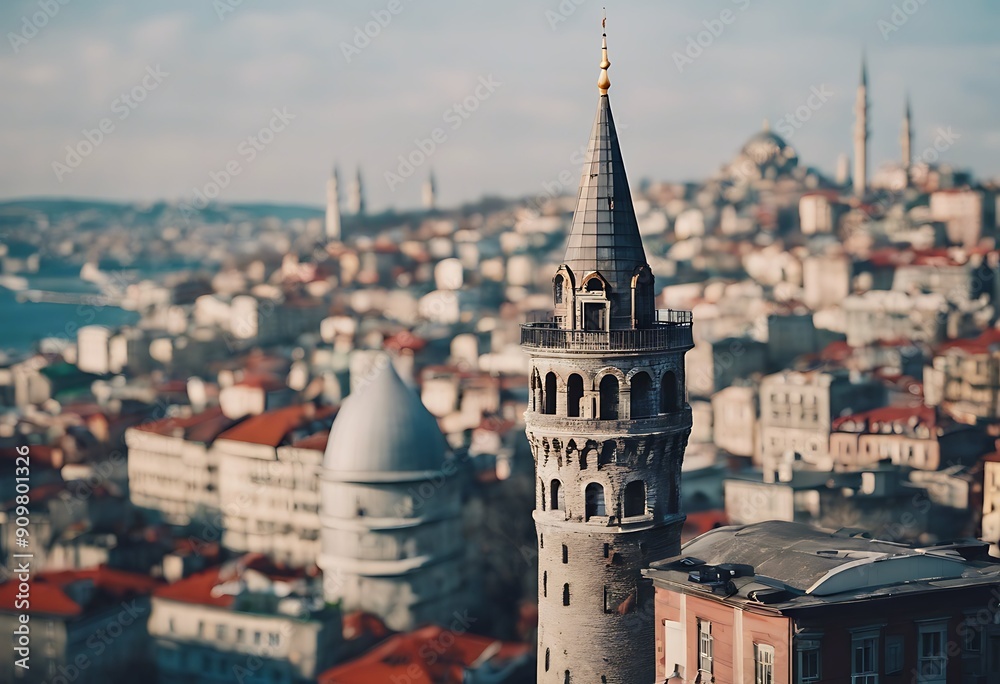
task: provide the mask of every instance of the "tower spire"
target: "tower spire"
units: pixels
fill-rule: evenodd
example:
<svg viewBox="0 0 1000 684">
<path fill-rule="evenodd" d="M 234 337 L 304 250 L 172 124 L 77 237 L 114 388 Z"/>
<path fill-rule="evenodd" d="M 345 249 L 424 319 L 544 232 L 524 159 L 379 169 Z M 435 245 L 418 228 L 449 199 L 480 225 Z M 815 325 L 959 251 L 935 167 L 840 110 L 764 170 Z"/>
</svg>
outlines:
<svg viewBox="0 0 1000 684">
<path fill-rule="evenodd" d="M 869 130 L 868 125 L 868 109 L 867 86 L 868 79 L 866 55 L 864 49 L 862 53 L 860 82 L 857 90 L 855 108 L 854 155 L 854 169 L 853 186 L 854 194 L 859 197 L 863 196 L 867 190 L 867 174 L 868 166 L 867 159 Z"/>
<path fill-rule="evenodd" d="M 341 221 L 340 204 L 339 175 L 337 167 L 335 165 L 327 183 L 327 201 L 325 227 L 325 235 L 328 240 L 336 241 L 341 239 Z"/>
<path fill-rule="evenodd" d="M 905 101 L 904 116 L 902 124 L 901 139 L 902 164 L 904 169 L 909 172 L 912 161 L 912 142 L 913 138 L 912 129 L 911 106 L 908 92 L 905 97 Z"/>
<path fill-rule="evenodd" d="M 611 84 L 608 74 L 608 69 L 611 65 L 608 56 L 606 33 L 604 30 L 606 27 L 606 9 L 605 14 L 602 20 L 602 60 L 600 64 L 601 72 L 598 81 L 598 88 L 601 95 L 607 95 L 609 89 Z"/>
<path fill-rule="evenodd" d="M 583 166 L 577 205 L 569 232 L 563 266 L 564 278 L 573 283 L 577 293 L 562 302 L 566 308 L 572 298 L 576 304 L 560 318 L 565 329 L 609 330 L 649 327 L 654 317 L 653 280 L 644 252 L 607 91 L 609 85 L 606 37 L 602 42 L 601 76 L 598 83 L 600 93 L 597 112 Z"/>
</svg>

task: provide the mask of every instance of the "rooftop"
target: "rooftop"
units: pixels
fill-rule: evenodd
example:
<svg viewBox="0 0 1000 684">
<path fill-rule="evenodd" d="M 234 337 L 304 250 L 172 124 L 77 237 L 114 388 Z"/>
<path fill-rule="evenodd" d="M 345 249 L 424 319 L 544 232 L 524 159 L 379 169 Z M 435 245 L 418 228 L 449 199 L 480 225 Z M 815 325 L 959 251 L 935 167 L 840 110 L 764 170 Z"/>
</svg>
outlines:
<svg viewBox="0 0 1000 684">
<path fill-rule="evenodd" d="M 205 444 L 210 444 L 222 433 L 233 426 L 237 422 L 225 416 L 220 407 L 212 407 L 200 413 L 182 417 L 170 417 L 138 424 L 133 428 L 139 431 L 153 433 L 165 436 L 181 437 L 187 441 Z"/>
<path fill-rule="evenodd" d="M 219 435 L 220 439 L 277 447 L 284 443 L 291 433 L 299 429 L 307 429 L 314 423 L 322 422 L 336 413 L 334 407 L 318 407 L 310 403 L 305 403 L 271 411 L 250 417 Z"/>
<path fill-rule="evenodd" d="M 90 610 L 108 607 L 135 596 L 149 595 L 162 583 L 158 580 L 144 575 L 112 569 L 104 566 L 86 569 L 45 572 L 38 573 L 30 581 L 30 604 L 29 613 L 72 618 Z M 19 583 L 15 578 L 0 585 L 0 612 L 23 612 L 16 605 Z M 74 592 L 74 585 L 82 587 L 86 584 L 88 591 Z"/>
<path fill-rule="evenodd" d="M 318 679 L 320 684 L 369 684 L 373 682 L 405 681 L 414 684 L 461 684 L 467 680 L 465 673 L 471 670 L 508 667 L 528 663 L 534 650 L 532 645 L 497 641 L 491 638 L 463 633 L 430 624 L 413 632 L 394 635 L 358 658 L 336 666 L 321 674 Z M 435 657 L 427 657 L 432 652 Z"/>
<path fill-rule="evenodd" d="M 237 559 L 195 574 L 158 589 L 154 595 L 158 598 L 181 602 L 215 607 L 236 609 L 237 597 L 245 593 L 268 594 L 275 596 L 288 596 L 294 587 L 302 583 L 306 577 L 305 571 L 276 564 L 262 554 L 246 554 Z"/>
<path fill-rule="evenodd" d="M 768 604 L 778 609 L 851 601 L 938 589 L 994 584 L 1000 581 L 1000 563 L 989 562 L 986 543 L 972 541 L 928 547 L 915 547 L 893 542 L 870 539 L 862 531 L 846 529 L 834 532 L 792 522 L 768 521 L 750 525 L 722 527 L 708 532 L 684 545 L 679 556 L 655 563 L 644 573 L 660 585 L 687 592 L 717 595 L 719 600 Z"/>
</svg>

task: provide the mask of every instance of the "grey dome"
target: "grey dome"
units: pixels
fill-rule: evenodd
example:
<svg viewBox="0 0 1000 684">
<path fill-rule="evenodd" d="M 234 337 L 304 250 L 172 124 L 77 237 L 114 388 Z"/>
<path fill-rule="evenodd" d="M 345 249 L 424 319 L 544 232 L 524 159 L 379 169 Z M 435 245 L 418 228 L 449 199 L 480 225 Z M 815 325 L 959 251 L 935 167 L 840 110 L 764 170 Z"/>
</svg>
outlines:
<svg viewBox="0 0 1000 684">
<path fill-rule="evenodd" d="M 766 127 L 751 137 L 743 147 L 741 151 L 743 155 L 747 157 L 760 167 L 768 165 L 784 166 L 788 164 L 797 162 L 797 153 L 786 143 L 784 139 L 772 132 Z"/>
<path fill-rule="evenodd" d="M 394 481 L 422 478 L 435 471 L 440 474 L 448 447 L 436 420 L 424 406 L 418 395 L 403 382 L 390 362 L 371 381 L 348 396 L 333 423 L 324 458 L 325 477 L 329 479 L 365 482 Z"/>
</svg>

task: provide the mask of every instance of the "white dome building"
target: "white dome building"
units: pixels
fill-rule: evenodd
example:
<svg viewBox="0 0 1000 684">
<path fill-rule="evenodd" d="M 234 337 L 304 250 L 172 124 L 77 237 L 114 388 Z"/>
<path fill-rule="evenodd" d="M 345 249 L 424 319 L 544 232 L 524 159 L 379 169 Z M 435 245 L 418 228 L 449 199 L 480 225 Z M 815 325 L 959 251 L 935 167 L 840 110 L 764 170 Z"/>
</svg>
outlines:
<svg viewBox="0 0 1000 684">
<path fill-rule="evenodd" d="M 318 563 L 324 572 L 324 590 L 327 601 L 340 602 L 343 612 L 362 610 L 379 616 L 393 630 L 410 630 L 424 623 L 444 624 L 452 619 L 452 612 L 464 605 L 464 544 L 460 525 L 461 503 L 456 464 L 448 458 L 448 446 L 436 422 L 414 391 L 404 384 L 390 362 L 371 382 L 357 389 L 345 401 L 333 425 L 325 454 L 321 488 L 322 548 Z"/>
</svg>

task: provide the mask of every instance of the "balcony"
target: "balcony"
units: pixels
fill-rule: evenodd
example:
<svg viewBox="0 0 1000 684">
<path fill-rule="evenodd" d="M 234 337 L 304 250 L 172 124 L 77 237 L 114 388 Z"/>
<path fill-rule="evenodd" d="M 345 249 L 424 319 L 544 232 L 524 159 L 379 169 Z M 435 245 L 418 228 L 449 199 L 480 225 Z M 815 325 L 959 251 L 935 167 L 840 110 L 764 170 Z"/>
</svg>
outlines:
<svg viewBox="0 0 1000 684">
<path fill-rule="evenodd" d="M 691 313 L 687 311 L 658 310 L 656 321 L 650 328 L 601 331 L 565 330 L 552 321 L 528 323 L 521 326 L 521 345 L 526 348 L 567 352 L 622 352 L 679 351 L 688 349 L 693 346 Z"/>
<path fill-rule="evenodd" d="M 643 418 L 607 420 L 577 418 L 526 411 L 525 416 L 526 424 L 529 430 L 541 430 L 547 433 L 562 433 L 576 435 L 597 432 L 604 434 L 629 435 L 641 435 L 690 429 L 692 424 L 692 416 L 689 405 L 685 405 L 683 410 Z"/>
</svg>

